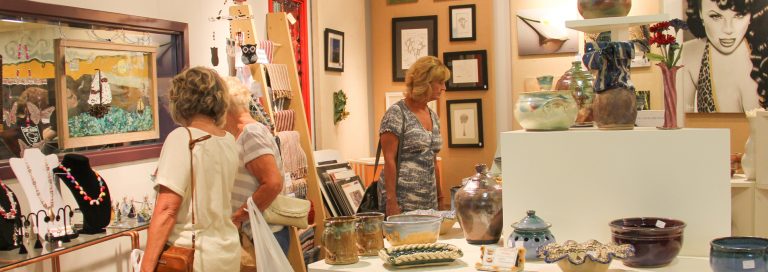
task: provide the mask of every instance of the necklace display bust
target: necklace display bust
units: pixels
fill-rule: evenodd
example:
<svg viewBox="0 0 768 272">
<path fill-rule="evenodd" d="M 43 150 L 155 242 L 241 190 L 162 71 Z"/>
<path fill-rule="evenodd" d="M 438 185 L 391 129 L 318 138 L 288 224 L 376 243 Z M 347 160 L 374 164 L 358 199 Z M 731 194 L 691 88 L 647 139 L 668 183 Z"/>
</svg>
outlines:
<svg viewBox="0 0 768 272">
<path fill-rule="evenodd" d="M 30 207 L 29 213 L 37 214 L 41 211 L 37 217 L 37 222 L 43 222 L 46 215 L 50 218 L 54 218 L 56 216 L 55 212 L 64 207 L 64 204 L 58 187 L 53 174 L 52 169 L 59 165 L 58 158 L 55 154 L 45 155 L 37 148 L 31 148 L 24 150 L 22 158 L 10 158 L 9 163 L 22 189 L 27 197 L 28 207 Z M 64 228 L 63 221 L 50 220 L 48 223 L 39 223 L 37 226 L 37 232 L 40 237 L 44 237 L 49 233 L 55 238 L 61 237 L 66 233 L 73 232 L 68 228 Z"/>
<path fill-rule="evenodd" d="M 90 234 L 105 232 L 105 227 L 110 223 L 111 207 L 111 197 L 105 181 L 91 168 L 88 157 L 77 154 L 68 154 L 63 157 L 60 167 L 56 167 L 53 172 L 72 193 L 79 207 L 83 214 L 83 228 L 79 233 Z"/>
<path fill-rule="evenodd" d="M 1 181 L 0 182 L 0 207 L 5 214 L 4 216 L 0 216 L 0 250 L 11 250 L 16 248 L 19 246 L 14 241 L 14 236 L 13 238 L 15 228 L 21 226 L 20 215 L 21 215 L 19 202 L 17 196 L 11 191 L 12 190 Z M 13 210 L 15 214 L 11 217 L 11 211 Z"/>
</svg>

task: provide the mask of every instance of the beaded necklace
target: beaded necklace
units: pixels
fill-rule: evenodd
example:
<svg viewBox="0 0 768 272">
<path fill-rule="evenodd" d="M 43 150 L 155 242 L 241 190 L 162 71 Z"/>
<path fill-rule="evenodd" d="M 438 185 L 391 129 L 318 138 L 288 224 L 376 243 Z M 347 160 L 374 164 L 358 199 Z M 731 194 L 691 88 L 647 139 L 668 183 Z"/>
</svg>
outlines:
<svg viewBox="0 0 768 272">
<path fill-rule="evenodd" d="M 27 170 L 28 171 L 37 197 L 43 207 L 48 210 L 52 217 L 53 212 L 54 200 L 54 188 L 52 172 L 49 165 L 47 161 L 44 162 L 45 168 L 48 175 L 49 193 L 50 199 L 49 203 L 44 202 L 40 193 L 35 176 L 28 162 L 24 160 Z"/>
<path fill-rule="evenodd" d="M 94 171 L 94 175 L 95 174 L 99 183 L 100 190 L 98 198 L 94 199 L 85 192 L 84 189 L 74 177 L 71 173 L 71 169 L 65 167 L 60 165 L 58 168 L 65 172 L 67 178 L 71 184 L 73 184 L 75 189 L 78 190 L 80 195 L 83 196 L 83 200 L 89 201 L 89 205 L 96 206 L 100 205 L 106 195 L 105 191 L 106 187 L 103 178 L 99 174 Z"/>
<path fill-rule="evenodd" d="M 15 219 L 17 213 L 16 208 L 17 204 L 14 200 L 14 196 L 12 192 L 8 189 L 6 185 L 0 181 L 0 186 L 2 186 L 3 190 L 5 190 L 7 196 L 9 200 L 10 206 L 9 211 L 6 211 L 1 205 L 0 208 L 0 217 L 2 217 L 6 219 Z"/>
</svg>

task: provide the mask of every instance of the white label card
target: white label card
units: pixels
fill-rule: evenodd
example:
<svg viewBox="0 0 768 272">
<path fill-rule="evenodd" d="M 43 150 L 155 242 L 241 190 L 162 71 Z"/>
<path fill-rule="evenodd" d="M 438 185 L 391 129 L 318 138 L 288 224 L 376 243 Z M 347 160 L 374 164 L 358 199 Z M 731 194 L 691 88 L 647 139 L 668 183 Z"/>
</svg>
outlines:
<svg viewBox="0 0 768 272">
<path fill-rule="evenodd" d="M 742 262 L 742 268 L 745 269 L 755 269 L 756 267 L 755 261 L 753 260 L 746 260 Z"/>
<path fill-rule="evenodd" d="M 518 248 L 503 248 L 501 247 L 496 249 L 493 260 L 493 264 L 500 267 L 514 267 L 517 263 L 517 254 L 519 250 Z"/>
<path fill-rule="evenodd" d="M 294 16 L 291 13 L 287 13 L 287 17 L 286 15 L 288 21 L 291 25 L 295 24 L 297 21 Z"/>
<path fill-rule="evenodd" d="M 661 228 L 665 228 L 666 224 L 664 221 L 658 220 L 657 221 L 655 225 L 656 227 Z"/>
</svg>

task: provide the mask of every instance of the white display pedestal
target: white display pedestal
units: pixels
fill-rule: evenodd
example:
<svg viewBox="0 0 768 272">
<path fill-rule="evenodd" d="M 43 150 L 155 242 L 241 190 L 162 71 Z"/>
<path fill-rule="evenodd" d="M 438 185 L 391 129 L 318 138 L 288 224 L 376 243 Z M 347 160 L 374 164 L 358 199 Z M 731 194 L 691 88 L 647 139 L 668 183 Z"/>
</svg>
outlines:
<svg viewBox="0 0 768 272">
<path fill-rule="evenodd" d="M 729 133 L 727 129 L 696 129 L 660 130 L 653 128 L 636 128 L 635 130 L 605 131 L 594 129 L 575 129 L 559 132 L 535 132 L 515 131 L 501 133 L 501 145 L 503 185 L 504 236 L 513 230 L 508 226 L 525 216 L 527 210 L 536 210 L 536 214 L 553 224 L 552 233 L 558 241 L 575 240 L 581 242 L 592 238 L 602 242 L 610 241 L 609 221 L 629 217 L 666 217 L 678 219 L 687 223 L 681 256 L 706 257 L 709 253 L 709 243 L 712 239 L 731 235 L 731 205 Z"/>
<path fill-rule="evenodd" d="M 475 263 L 481 259 L 480 246 L 472 245 L 468 244 L 464 238 L 462 232 L 457 223 L 451 231 L 444 235 L 441 235 L 438 242 L 451 244 L 456 246 L 462 250 L 463 254 L 462 258 L 450 265 L 441 266 L 423 267 L 408 269 L 397 269 L 385 266 L 383 261 L 377 256 L 361 257 L 357 263 L 348 265 L 331 265 L 327 264 L 322 260 L 308 265 L 308 272 L 334 272 L 338 271 L 355 272 L 402 271 L 455 271 L 470 272 L 479 271 L 475 269 Z M 634 268 L 629 268 L 623 265 L 620 260 L 613 261 L 610 265 L 610 272 L 694 272 L 710 271 L 708 258 L 694 257 L 679 257 L 666 267 L 648 269 Z M 547 264 L 542 261 L 526 262 L 524 269 L 525 272 L 558 272 L 563 271 L 555 264 Z M 385 241 L 385 246 L 389 248 L 389 244 Z"/>
</svg>

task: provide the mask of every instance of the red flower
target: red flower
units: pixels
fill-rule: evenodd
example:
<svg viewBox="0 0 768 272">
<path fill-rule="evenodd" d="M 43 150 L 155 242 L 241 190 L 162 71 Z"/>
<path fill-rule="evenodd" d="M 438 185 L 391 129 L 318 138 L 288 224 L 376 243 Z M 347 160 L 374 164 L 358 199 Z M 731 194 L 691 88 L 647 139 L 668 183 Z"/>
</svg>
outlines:
<svg viewBox="0 0 768 272">
<path fill-rule="evenodd" d="M 671 26 L 670 22 L 666 21 L 662 22 L 660 22 L 656 24 L 653 25 L 649 28 L 650 32 L 659 33 L 660 33 L 666 30 Z"/>
<path fill-rule="evenodd" d="M 676 42 L 676 38 L 672 35 L 668 34 L 664 34 L 660 32 L 655 32 L 651 37 L 649 41 L 651 45 L 656 44 L 659 46 L 672 44 Z"/>
</svg>

